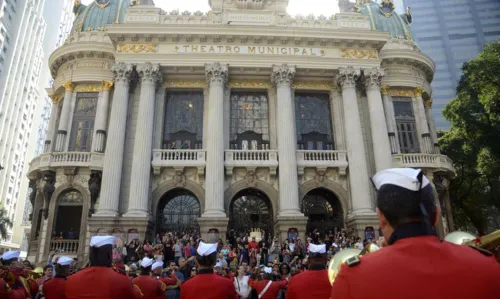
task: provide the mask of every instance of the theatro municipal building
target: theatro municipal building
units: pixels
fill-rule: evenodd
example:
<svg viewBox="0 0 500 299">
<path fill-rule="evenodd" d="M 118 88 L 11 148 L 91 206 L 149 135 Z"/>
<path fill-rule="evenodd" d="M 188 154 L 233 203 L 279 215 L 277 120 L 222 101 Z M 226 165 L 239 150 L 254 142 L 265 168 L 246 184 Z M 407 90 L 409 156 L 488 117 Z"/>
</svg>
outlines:
<svg viewBox="0 0 500 299">
<path fill-rule="evenodd" d="M 87 6 L 76 0 L 74 6 L 75 19 L 71 34 L 63 45 L 51 54 L 49 62 L 54 84 L 48 91 L 54 103 L 45 144 L 45 152 L 31 161 L 28 176 L 30 180 L 30 201 L 33 206 L 28 258 L 34 261 L 46 261 L 47 255 L 56 249 L 85 260 L 90 237 L 97 234 L 115 234 L 123 243 L 136 238 L 143 239 L 166 232 L 200 232 L 203 239 L 226 238 L 226 233 L 243 234 L 248 230 L 263 229 L 265 237 L 304 237 L 311 232 L 323 233 L 345 229 L 364 238 L 378 237 L 379 230 L 375 209 L 375 191 L 370 179 L 377 170 L 394 167 L 422 168 L 432 182 L 444 215 L 439 226 L 440 234 L 453 227 L 447 188 L 455 173 L 451 160 L 440 153 L 433 117 L 431 83 L 435 69 L 434 62 L 414 43 L 411 28 L 411 11 L 397 15 L 392 1 L 340 1 L 340 13 L 332 16 L 291 16 L 286 13 L 288 0 L 209 0 L 211 9 L 208 13 L 185 11 L 163 11 L 150 0 L 96 0 Z"/>
</svg>

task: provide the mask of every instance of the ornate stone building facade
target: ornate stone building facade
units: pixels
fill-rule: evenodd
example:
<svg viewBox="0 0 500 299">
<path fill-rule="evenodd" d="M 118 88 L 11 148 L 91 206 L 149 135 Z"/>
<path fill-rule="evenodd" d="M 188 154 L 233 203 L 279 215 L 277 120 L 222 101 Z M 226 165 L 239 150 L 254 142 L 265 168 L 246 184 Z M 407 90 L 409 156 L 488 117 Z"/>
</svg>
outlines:
<svg viewBox="0 0 500 299">
<path fill-rule="evenodd" d="M 53 96 L 54 106 L 44 153 L 31 162 L 29 175 L 35 190 L 30 198 L 34 206 L 29 255 L 32 260 L 44 261 L 49 251 L 57 249 L 85 258 L 90 236 L 101 233 L 116 233 L 124 242 L 133 238 L 143 238 L 166 231 L 200 231 L 203 238 L 224 237 L 229 230 L 237 234 L 253 228 L 264 229 L 267 235 L 283 238 L 295 233 L 304 240 L 306 232 L 351 229 L 360 236 L 378 230 L 375 209 L 375 192 L 369 179 L 377 170 L 393 167 L 423 168 L 430 179 L 439 181 L 440 204 L 450 207 L 446 195 L 446 182 L 455 176 L 452 161 L 440 154 L 431 111 L 432 104 L 430 83 L 434 73 L 434 63 L 412 41 L 408 23 L 411 18 L 395 14 L 392 6 L 364 1 L 352 12 L 343 12 L 331 17 L 292 17 L 286 14 L 287 0 L 242 1 L 228 0 L 210 0 L 211 12 L 165 12 L 146 1 L 107 0 L 95 2 L 87 6 L 76 3 L 74 28 L 66 43 L 51 54 L 50 65 L 54 79 Z M 444 220 L 443 231 L 450 222 Z"/>
</svg>

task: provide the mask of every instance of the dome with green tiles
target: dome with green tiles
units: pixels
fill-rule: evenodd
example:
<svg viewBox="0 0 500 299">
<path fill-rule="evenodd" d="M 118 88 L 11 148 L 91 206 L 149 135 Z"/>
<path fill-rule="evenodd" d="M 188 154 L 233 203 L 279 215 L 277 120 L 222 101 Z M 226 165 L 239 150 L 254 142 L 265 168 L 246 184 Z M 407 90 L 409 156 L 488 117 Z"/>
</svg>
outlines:
<svg viewBox="0 0 500 299">
<path fill-rule="evenodd" d="M 75 19 L 72 30 L 73 32 L 88 31 L 104 31 L 107 24 L 122 23 L 124 19 L 126 9 L 129 7 L 130 0 L 93 0 L 90 4 L 86 5 L 82 4 L 80 0 L 75 0 L 73 11 L 75 15 Z"/>
<path fill-rule="evenodd" d="M 409 40 L 413 40 L 412 34 L 410 26 L 412 18 L 409 9 L 406 14 L 399 15 L 397 14 L 392 0 L 383 0 L 381 4 L 372 2 L 359 6 L 358 9 L 361 14 L 368 15 L 370 19 L 370 25 L 372 30 L 389 33 L 390 37 Z"/>
</svg>

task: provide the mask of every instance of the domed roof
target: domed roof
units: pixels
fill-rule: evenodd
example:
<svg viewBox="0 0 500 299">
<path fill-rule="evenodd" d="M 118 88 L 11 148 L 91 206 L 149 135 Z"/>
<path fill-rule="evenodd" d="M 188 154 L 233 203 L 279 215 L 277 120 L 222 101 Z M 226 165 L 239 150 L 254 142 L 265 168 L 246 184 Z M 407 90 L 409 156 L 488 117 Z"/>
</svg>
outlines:
<svg viewBox="0 0 500 299">
<path fill-rule="evenodd" d="M 370 16 L 370 25 L 372 30 L 389 33 L 390 37 L 409 40 L 413 40 L 410 26 L 411 22 L 411 15 L 408 11 L 407 14 L 399 15 L 395 12 L 392 0 L 384 0 L 381 5 L 373 2 L 360 6 L 359 7 L 359 13 Z"/>
<path fill-rule="evenodd" d="M 93 0 L 93 2 L 88 5 L 83 5 L 80 0 L 75 0 L 73 11 L 75 14 L 75 20 L 73 24 L 72 32 L 89 31 L 104 31 L 104 26 L 108 24 L 118 23 L 122 23 L 125 15 L 125 11 L 129 6 L 130 0 Z"/>
</svg>

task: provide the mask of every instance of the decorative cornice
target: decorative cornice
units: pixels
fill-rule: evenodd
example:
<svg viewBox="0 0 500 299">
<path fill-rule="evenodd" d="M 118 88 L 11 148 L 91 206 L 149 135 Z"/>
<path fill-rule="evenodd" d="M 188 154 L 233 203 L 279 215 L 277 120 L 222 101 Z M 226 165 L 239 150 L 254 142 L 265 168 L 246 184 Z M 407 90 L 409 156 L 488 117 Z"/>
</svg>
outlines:
<svg viewBox="0 0 500 299">
<path fill-rule="evenodd" d="M 286 64 L 279 65 L 273 65 L 272 73 L 271 76 L 271 80 L 273 84 L 277 86 L 282 85 L 286 85 L 291 86 L 292 83 L 296 72 L 296 70 L 295 66 L 288 66 L 287 64 Z"/>
<path fill-rule="evenodd" d="M 147 63 L 137 65 L 136 70 L 140 77 L 142 82 L 150 82 L 156 84 L 162 81 L 162 77 L 159 64 L 154 64 L 150 62 L 145 62 Z"/>
<path fill-rule="evenodd" d="M 63 98 L 62 95 L 53 94 L 48 96 L 52 99 L 53 104 L 55 105 L 59 104 L 59 103 L 62 99 Z"/>
<path fill-rule="evenodd" d="M 378 89 L 381 83 L 381 78 L 385 75 L 384 70 L 378 67 L 373 68 L 366 70 L 364 70 L 364 81 L 366 88 L 376 88 Z"/>
<path fill-rule="evenodd" d="M 175 79 L 171 79 L 164 82 L 164 87 L 167 88 L 205 88 L 207 84 L 206 80 L 185 80 Z"/>
<path fill-rule="evenodd" d="M 158 48 L 158 44 L 150 43 L 146 44 L 118 44 L 117 48 L 117 52 L 120 53 L 134 53 L 136 54 L 144 52 L 145 53 L 157 53 Z"/>
<path fill-rule="evenodd" d="M 388 95 L 389 93 L 390 86 L 386 85 L 382 85 L 384 86 L 381 86 L 380 90 L 383 96 L 384 95 Z"/>
<path fill-rule="evenodd" d="M 102 81 L 102 90 L 105 91 L 109 91 L 113 88 L 114 82 L 108 81 Z"/>
<path fill-rule="evenodd" d="M 329 81 L 297 81 L 293 82 L 292 87 L 293 89 L 314 90 L 323 90 L 327 91 L 335 89 L 333 82 Z"/>
<path fill-rule="evenodd" d="M 70 81 L 66 81 L 68 82 L 64 82 L 62 85 L 65 89 L 66 91 L 73 92 L 74 88 L 75 85 Z"/>
<path fill-rule="evenodd" d="M 422 94 L 425 90 L 424 88 L 420 87 L 416 87 L 415 86 L 414 91 L 415 96 L 420 97 L 422 96 Z"/>
<path fill-rule="evenodd" d="M 339 85 L 343 88 L 355 88 L 357 79 L 359 78 L 360 74 L 360 70 L 355 68 L 351 66 L 344 68 L 339 68 L 339 72 L 335 78 L 333 82 Z"/>
<path fill-rule="evenodd" d="M 408 97 L 413 97 L 414 95 L 414 94 L 413 90 L 409 89 L 395 89 L 391 88 L 389 92 L 389 93 L 391 96 Z"/>
<path fill-rule="evenodd" d="M 221 64 L 217 62 L 216 63 L 210 64 L 206 64 L 205 67 L 205 71 L 206 79 L 208 84 L 215 83 L 219 83 L 223 85 L 227 84 L 228 78 L 228 65 L 226 64 Z"/>
<path fill-rule="evenodd" d="M 341 57 L 343 58 L 358 59 L 378 59 L 378 53 L 376 49 L 365 49 L 367 50 L 361 49 L 341 49 Z"/>
<path fill-rule="evenodd" d="M 110 69 L 114 74 L 115 76 L 115 82 L 117 83 L 119 82 L 128 84 L 130 81 L 133 69 L 133 65 L 131 64 L 127 64 L 123 62 L 119 62 L 112 65 Z"/>
<path fill-rule="evenodd" d="M 426 109 L 432 109 L 433 100 L 432 99 L 428 99 L 424 101 L 424 105 Z"/>
<path fill-rule="evenodd" d="M 74 91 L 77 92 L 100 92 L 104 89 L 103 88 L 102 84 L 79 84 L 75 87 Z"/>
<path fill-rule="evenodd" d="M 228 86 L 230 88 L 241 88 L 260 89 L 267 89 L 271 88 L 271 82 L 267 80 L 233 80 L 229 81 Z"/>
</svg>

